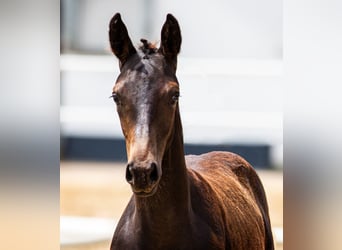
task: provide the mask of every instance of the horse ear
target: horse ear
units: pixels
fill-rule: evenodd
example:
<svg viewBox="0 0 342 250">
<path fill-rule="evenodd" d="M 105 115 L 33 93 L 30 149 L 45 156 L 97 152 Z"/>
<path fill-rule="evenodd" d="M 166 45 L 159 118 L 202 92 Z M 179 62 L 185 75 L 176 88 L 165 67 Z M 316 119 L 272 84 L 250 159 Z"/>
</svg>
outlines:
<svg viewBox="0 0 342 250">
<path fill-rule="evenodd" d="M 136 53 L 136 50 L 133 45 L 129 36 L 127 29 L 125 25 L 122 21 L 120 13 L 116 13 L 112 18 L 109 25 L 109 38 L 112 51 L 120 61 L 120 70 L 122 66 L 125 63 L 129 57 Z"/>
<path fill-rule="evenodd" d="M 161 44 L 159 50 L 160 53 L 163 54 L 166 59 L 170 61 L 175 63 L 175 67 L 176 66 L 178 53 L 180 52 L 181 42 L 182 41 L 180 28 L 178 22 L 174 16 L 170 14 L 167 14 L 167 17 L 161 31 Z"/>
</svg>

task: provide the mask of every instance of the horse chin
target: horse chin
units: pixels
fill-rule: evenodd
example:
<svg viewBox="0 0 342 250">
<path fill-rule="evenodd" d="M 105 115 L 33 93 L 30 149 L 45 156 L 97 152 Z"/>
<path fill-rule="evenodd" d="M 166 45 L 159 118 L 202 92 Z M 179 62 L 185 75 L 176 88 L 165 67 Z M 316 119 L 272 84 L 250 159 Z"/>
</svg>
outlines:
<svg viewBox="0 0 342 250">
<path fill-rule="evenodd" d="M 148 188 L 144 190 L 134 190 L 133 186 L 132 188 L 133 192 L 137 197 L 143 197 L 141 198 L 153 196 L 156 192 L 158 188 L 158 185 L 156 184 L 154 185 L 150 188 Z"/>
</svg>

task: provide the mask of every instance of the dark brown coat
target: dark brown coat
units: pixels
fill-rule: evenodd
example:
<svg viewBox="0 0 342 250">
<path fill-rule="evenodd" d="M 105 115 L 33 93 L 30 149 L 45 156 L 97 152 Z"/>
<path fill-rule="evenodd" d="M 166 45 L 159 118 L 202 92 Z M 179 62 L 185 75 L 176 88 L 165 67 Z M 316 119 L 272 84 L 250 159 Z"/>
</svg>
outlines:
<svg viewBox="0 0 342 250">
<path fill-rule="evenodd" d="M 181 37 L 178 21 L 169 13 L 161 34 L 161 45 L 158 50 L 144 39 L 142 49 L 137 51 L 130 40 L 127 30 L 119 13 L 111 19 L 109 32 L 111 47 L 120 62 L 120 74 L 113 89 L 112 96 L 117 105 L 117 109 L 126 143 L 128 163 L 126 170 L 126 179 L 132 188 L 133 195 L 116 228 L 110 250 L 153 249 L 220 249 L 249 250 L 274 249 L 266 196 L 261 182 L 256 173 L 249 163 L 239 156 L 228 152 L 213 152 L 197 156 L 184 156 L 182 126 L 179 111 L 179 84 L 175 74 L 177 66 L 177 55 L 180 51 Z"/>
</svg>

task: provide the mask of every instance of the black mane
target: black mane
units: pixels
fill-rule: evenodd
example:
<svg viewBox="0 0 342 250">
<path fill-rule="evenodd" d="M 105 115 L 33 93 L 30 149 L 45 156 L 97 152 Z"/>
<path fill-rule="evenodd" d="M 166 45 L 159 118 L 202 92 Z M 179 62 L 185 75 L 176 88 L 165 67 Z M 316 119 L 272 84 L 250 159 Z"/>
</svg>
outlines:
<svg viewBox="0 0 342 250">
<path fill-rule="evenodd" d="M 147 40 L 145 39 L 141 39 L 142 44 L 139 48 L 143 53 L 144 54 L 144 58 L 147 59 L 149 55 L 155 54 L 158 50 L 155 45 L 156 44 L 153 44 Z"/>
</svg>

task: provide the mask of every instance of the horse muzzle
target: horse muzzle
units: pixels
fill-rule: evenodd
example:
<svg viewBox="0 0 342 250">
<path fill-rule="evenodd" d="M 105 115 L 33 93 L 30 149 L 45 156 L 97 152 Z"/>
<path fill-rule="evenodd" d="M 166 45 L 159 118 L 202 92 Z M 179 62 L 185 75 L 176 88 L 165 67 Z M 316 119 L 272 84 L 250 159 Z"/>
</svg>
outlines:
<svg viewBox="0 0 342 250">
<path fill-rule="evenodd" d="M 130 184 L 135 195 L 142 197 L 152 196 L 157 190 L 158 183 L 161 177 L 161 168 L 154 162 L 131 162 L 127 164 L 126 171 L 126 181 Z"/>
</svg>

